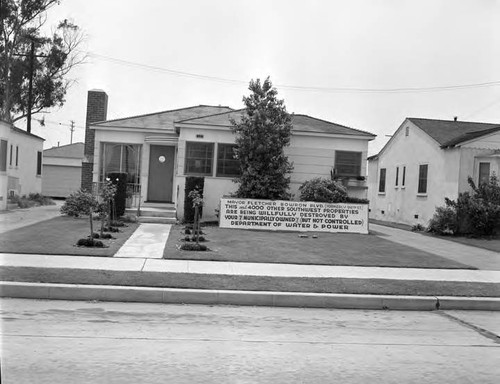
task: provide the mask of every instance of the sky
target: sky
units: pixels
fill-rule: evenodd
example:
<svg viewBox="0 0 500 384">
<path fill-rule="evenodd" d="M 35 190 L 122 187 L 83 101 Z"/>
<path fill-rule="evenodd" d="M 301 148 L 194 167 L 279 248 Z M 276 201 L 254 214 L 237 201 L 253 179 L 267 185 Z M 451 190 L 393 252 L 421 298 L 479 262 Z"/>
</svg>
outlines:
<svg viewBox="0 0 500 384">
<path fill-rule="evenodd" d="M 84 141 L 85 112 L 88 89 L 102 89 L 109 95 L 108 120 L 202 104 L 230 106 L 237 109 L 243 107 L 242 97 L 249 94 L 248 85 L 250 80 L 269 76 L 289 112 L 305 114 L 376 134 L 377 138 L 369 143 L 369 155 L 377 153 L 407 116 L 451 120 L 455 115 L 460 120 L 500 123 L 500 0 L 209 0 L 142 0 L 64 0 L 48 12 L 47 26 L 55 26 L 59 20 L 69 19 L 81 27 L 86 35 L 83 49 L 89 54 L 86 63 L 74 69 L 68 76 L 76 81 L 68 92 L 65 105 L 46 114 L 44 128 L 35 119 L 31 132 L 46 139 L 44 148 L 70 143 L 70 120 L 75 122 L 73 142 Z"/>
</svg>

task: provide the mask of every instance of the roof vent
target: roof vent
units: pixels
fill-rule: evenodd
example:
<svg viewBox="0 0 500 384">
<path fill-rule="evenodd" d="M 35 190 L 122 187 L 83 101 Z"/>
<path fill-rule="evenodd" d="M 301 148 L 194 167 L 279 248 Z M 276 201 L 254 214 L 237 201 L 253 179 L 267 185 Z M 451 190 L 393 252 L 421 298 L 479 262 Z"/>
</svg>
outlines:
<svg viewBox="0 0 500 384">
<path fill-rule="evenodd" d="M 456 116 L 454 116 L 454 121 L 457 121 L 458 117 Z"/>
</svg>

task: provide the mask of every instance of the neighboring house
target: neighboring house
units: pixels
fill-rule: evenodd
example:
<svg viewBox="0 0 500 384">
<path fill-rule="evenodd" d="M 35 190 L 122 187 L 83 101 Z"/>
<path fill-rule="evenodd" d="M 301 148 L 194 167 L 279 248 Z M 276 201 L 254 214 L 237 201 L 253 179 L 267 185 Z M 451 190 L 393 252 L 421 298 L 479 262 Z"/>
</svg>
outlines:
<svg viewBox="0 0 500 384">
<path fill-rule="evenodd" d="M 84 143 L 75 143 L 51 148 L 43 151 L 43 167 L 42 194 L 46 196 L 55 197 L 66 197 L 80 188 L 81 184 L 81 177 L 82 163 L 84 156 Z"/>
<path fill-rule="evenodd" d="M 13 124 L 0 120 L 0 209 L 4 211 L 7 207 L 7 199 L 11 196 L 16 195 L 21 196 L 41 192 L 42 170 L 42 152 L 44 139 L 15 127 Z"/>
<path fill-rule="evenodd" d="M 445 197 L 456 199 L 459 193 L 470 190 L 467 179 L 470 175 L 476 184 L 487 181 L 493 173 L 499 176 L 500 166 L 500 124 L 494 124 L 414 118 L 407 118 L 401 125 L 381 151 L 368 159 L 370 218 L 413 225 L 418 224 L 427 225 L 438 206 L 443 206 Z"/>
<path fill-rule="evenodd" d="M 140 202 L 170 202 L 175 204 L 179 218 L 183 217 L 184 190 L 186 176 L 204 176 L 205 220 L 213 220 L 221 197 L 235 191 L 237 185 L 232 181 L 238 172 L 238 163 L 233 158 L 234 136 L 231 130 L 231 119 L 238 120 L 244 111 L 221 106 L 197 106 L 120 119 L 105 121 L 103 113 L 107 108 L 107 97 L 103 91 L 89 91 L 87 122 L 89 128 L 86 133 L 92 140 L 86 138 L 85 161 L 81 185 L 88 187 L 88 181 L 95 183 L 102 182 L 109 172 L 126 172 L 128 176 L 129 190 L 138 192 Z M 305 181 L 317 177 L 329 177 L 334 169 L 336 177 L 343 178 L 350 195 L 363 198 L 367 197 L 366 164 L 368 142 L 376 138 L 373 134 L 303 115 L 292 115 L 292 136 L 290 146 L 285 150 L 294 166 L 291 176 L 291 192 L 297 199 L 299 186 Z"/>
</svg>

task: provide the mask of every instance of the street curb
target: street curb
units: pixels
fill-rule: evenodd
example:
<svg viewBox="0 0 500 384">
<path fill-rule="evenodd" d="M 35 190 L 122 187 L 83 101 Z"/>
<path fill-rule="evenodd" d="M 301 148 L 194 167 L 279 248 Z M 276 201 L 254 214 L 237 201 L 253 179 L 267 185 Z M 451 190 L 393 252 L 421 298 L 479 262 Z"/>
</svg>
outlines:
<svg viewBox="0 0 500 384">
<path fill-rule="evenodd" d="M 500 311 L 500 298 L 452 297 L 420 296 L 364 295 L 290 292 L 216 290 L 138 287 L 124 286 L 65 284 L 16 282 L 6 282 L 0 281 L 0 297 L 9 298 L 27 298 L 31 299 L 101 301 L 185 304 L 230 305 L 292 307 L 357 309 L 414 310 L 422 311 L 458 309 L 469 310 Z"/>
</svg>

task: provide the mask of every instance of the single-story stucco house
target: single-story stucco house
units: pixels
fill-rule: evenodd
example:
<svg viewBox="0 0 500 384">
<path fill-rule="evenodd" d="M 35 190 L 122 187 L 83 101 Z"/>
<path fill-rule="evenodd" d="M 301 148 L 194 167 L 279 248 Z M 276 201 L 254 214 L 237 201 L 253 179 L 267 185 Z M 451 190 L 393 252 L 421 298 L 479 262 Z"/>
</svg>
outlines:
<svg viewBox="0 0 500 384">
<path fill-rule="evenodd" d="M 476 185 L 486 181 L 494 174 L 499 175 L 500 169 L 500 124 L 417 118 L 406 118 L 380 152 L 368 159 L 369 181 L 370 218 L 412 225 L 419 224 L 427 226 L 437 207 L 445 205 L 445 197 L 456 200 L 460 192 L 471 191 L 467 178 L 471 176 Z"/>
<path fill-rule="evenodd" d="M 43 167 L 42 194 L 46 196 L 55 197 L 66 197 L 80 188 L 81 184 L 81 175 L 82 163 L 84 156 L 84 143 L 75 143 L 66 145 L 54 147 L 43 151 Z"/>
<path fill-rule="evenodd" d="M 0 120 L 0 210 L 5 210 L 7 207 L 7 201 L 9 197 L 14 195 L 23 196 L 32 193 L 41 193 L 42 175 L 42 152 L 44 139 L 33 134 L 16 127 L 11 123 Z"/>
<path fill-rule="evenodd" d="M 237 187 L 233 180 L 238 171 L 237 161 L 233 159 L 234 135 L 231 130 L 231 119 L 238 120 L 245 111 L 222 106 L 212 106 L 202 105 L 106 121 L 107 105 L 107 95 L 101 90 L 91 90 L 88 95 L 86 140 L 82 179 L 82 186 L 87 188 L 100 182 L 111 172 L 127 172 L 130 189 L 136 195 L 135 204 L 149 202 L 172 203 L 176 209 L 178 219 L 183 217 L 184 192 L 186 176 L 204 176 L 204 220 L 213 220 L 221 197 L 234 191 Z M 366 161 L 369 141 L 375 138 L 374 134 L 300 114 L 292 114 L 292 141 L 285 151 L 295 167 L 291 176 L 291 193 L 298 197 L 298 189 L 302 183 L 315 177 L 331 177 L 332 172 L 338 177 L 343 178 L 350 195 L 361 198 L 367 198 Z"/>
</svg>

